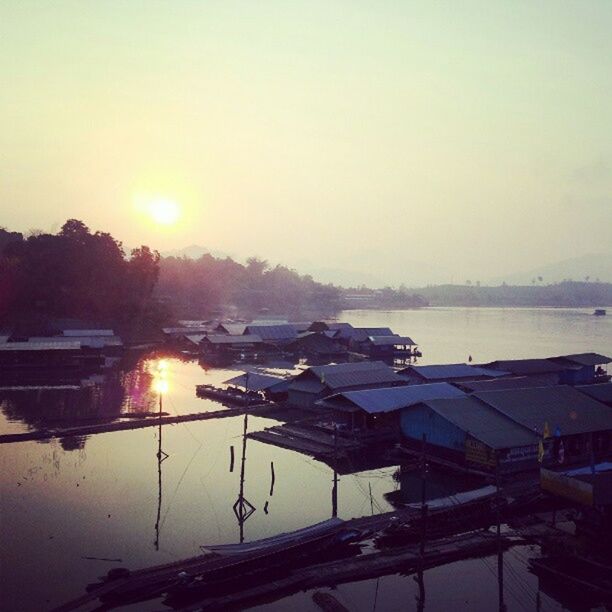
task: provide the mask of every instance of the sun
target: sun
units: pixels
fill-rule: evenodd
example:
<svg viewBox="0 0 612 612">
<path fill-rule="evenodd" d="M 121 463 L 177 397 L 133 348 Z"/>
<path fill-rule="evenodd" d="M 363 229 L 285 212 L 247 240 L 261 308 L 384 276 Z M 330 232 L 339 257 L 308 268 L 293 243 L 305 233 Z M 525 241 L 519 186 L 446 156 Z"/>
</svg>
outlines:
<svg viewBox="0 0 612 612">
<path fill-rule="evenodd" d="M 153 222 L 159 225 L 170 226 L 176 224 L 180 216 L 181 212 L 180 207 L 176 201 L 169 199 L 160 197 L 156 197 L 149 200 L 146 205 L 146 211 Z"/>
</svg>

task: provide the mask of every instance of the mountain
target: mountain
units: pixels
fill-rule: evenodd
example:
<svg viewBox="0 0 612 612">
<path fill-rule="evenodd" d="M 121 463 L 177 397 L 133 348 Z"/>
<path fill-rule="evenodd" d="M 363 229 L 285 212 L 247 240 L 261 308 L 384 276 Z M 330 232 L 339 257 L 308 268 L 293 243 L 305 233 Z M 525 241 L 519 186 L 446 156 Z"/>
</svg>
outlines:
<svg viewBox="0 0 612 612">
<path fill-rule="evenodd" d="M 588 276 L 590 281 L 612 282 L 612 253 L 600 253 L 598 254 L 589 254 L 582 256 L 568 259 L 534 268 L 523 272 L 518 272 L 490 279 L 486 284 L 493 285 L 498 285 L 504 282 L 510 285 L 531 285 L 534 278 L 539 284 L 538 277 L 542 277 L 541 283 L 546 284 L 555 283 L 567 280 L 584 281 Z"/>
<path fill-rule="evenodd" d="M 179 258 L 184 257 L 191 259 L 198 259 L 204 255 L 209 254 L 216 258 L 220 258 L 223 259 L 229 256 L 227 253 L 219 251 L 212 251 L 202 246 L 194 244 L 180 249 L 174 249 L 162 252 L 161 255 L 164 257 L 175 257 Z"/>
</svg>

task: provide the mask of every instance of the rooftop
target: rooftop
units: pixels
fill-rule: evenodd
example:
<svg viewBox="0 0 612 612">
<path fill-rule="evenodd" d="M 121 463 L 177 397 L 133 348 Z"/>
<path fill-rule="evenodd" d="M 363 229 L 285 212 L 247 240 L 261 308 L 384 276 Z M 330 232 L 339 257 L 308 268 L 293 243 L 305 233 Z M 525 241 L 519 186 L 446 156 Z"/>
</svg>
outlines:
<svg viewBox="0 0 612 612">
<path fill-rule="evenodd" d="M 530 430 L 542 433 L 546 423 L 553 433 L 558 428 L 562 436 L 606 430 L 612 430 L 612 409 L 571 387 L 564 385 L 553 385 L 553 386 L 479 392 L 472 395 Z"/>
<path fill-rule="evenodd" d="M 482 377 L 485 376 L 492 378 L 497 378 L 508 375 L 508 372 L 469 365 L 464 363 L 456 364 L 428 365 L 421 366 L 413 365 L 407 367 L 400 371 L 400 374 L 408 374 L 413 372 L 428 380 L 438 380 L 456 378 Z"/>
<path fill-rule="evenodd" d="M 555 363 L 549 359 L 516 359 L 512 360 L 499 360 L 484 364 L 479 367 L 487 367 L 499 370 L 503 370 L 516 375 L 531 375 L 552 373 L 559 372 L 567 368 L 562 365 Z"/>
<path fill-rule="evenodd" d="M 537 435 L 486 405 L 472 396 L 466 396 L 461 398 L 451 399 L 436 399 L 422 402 L 442 417 L 481 442 L 494 449 L 501 449 L 533 445 L 538 443 L 539 439 Z"/>
<path fill-rule="evenodd" d="M 379 346 L 410 345 L 415 346 L 416 344 L 411 338 L 406 336 L 393 335 L 391 336 L 369 336 L 367 340 L 375 346 Z"/>
<path fill-rule="evenodd" d="M 259 335 L 264 340 L 289 340 L 297 337 L 297 329 L 292 325 L 287 323 L 271 325 L 263 323 L 252 324 L 252 323 L 247 325 L 244 333 L 255 334 Z"/>
<path fill-rule="evenodd" d="M 224 381 L 224 384 L 236 386 L 254 391 L 261 391 L 273 388 L 277 386 L 288 385 L 289 381 L 283 378 L 255 372 L 248 372 Z"/>
<path fill-rule="evenodd" d="M 262 339 L 260 335 L 252 334 L 246 334 L 238 336 L 222 334 L 210 335 L 202 337 L 202 341 L 207 341 L 213 344 L 248 344 L 261 343 Z"/>
<path fill-rule="evenodd" d="M 605 383 L 577 386 L 574 388 L 595 400 L 604 403 L 612 403 L 612 382 Z"/>
<path fill-rule="evenodd" d="M 321 401 L 326 405 L 355 410 L 360 409 L 372 414 L 391 412 L 417 404 L 429 399 L 465 397 L 464 393 L 448 383 L 431 383 L 433 384 L 413 385 L 387 388 L 351 391 L 336 394 Z"/>
<path fill-rule="evenodd" d="M 349 387 L 356 387 L 364 385 L 376 385 L 383 386 L 393 384 L 406 384 L 405 379 L 401 377 L 388 365 L 379 361 L 364 361 L 362 362 L 335 364 L 311 367 L 294 378 L 295 384 L 292 383 L 292 388 L 314 391 L 323 385 L 333 390 Z M 309 381 L 313 376 L 318 380 L 318 384 Z"/>
<path fill-rule="evenodd" d="M 612 359 L 604 355 L 590 352 L 592 353 L 585 353 L 565 355 L 553 358 L 552 360 L 563 364 L 566 362 L 580 366 L 587 366 L 604 365 L 612 362 Z"/>
</svg>

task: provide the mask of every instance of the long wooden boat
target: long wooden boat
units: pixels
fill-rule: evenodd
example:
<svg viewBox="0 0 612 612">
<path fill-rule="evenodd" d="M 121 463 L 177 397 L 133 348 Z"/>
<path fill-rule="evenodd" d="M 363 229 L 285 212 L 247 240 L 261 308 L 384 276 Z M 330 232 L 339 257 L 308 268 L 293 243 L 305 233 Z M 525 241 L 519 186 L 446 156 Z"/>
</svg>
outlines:
<svg viewBox="0 0 612 612">
<path fill-rule="evenodd" d="M 529 562 L 530 570 L 540 578 L 556 583 L 557 587 L 567 592 L 572 592 L 581 596 L 589 596 L 603 603 L 612 604 L 612 567 L 578 556 L 561 556 L 531 559 Z"/>
<path fill-rule="evenodd" d="M 115 605 L 138 601 L 168 592 L 170 602 L 183 601 L 210 591 L 222 591 L 240 576 L 243 581 L 246 574 L 260 574 L 282 566 L 289 568 L 299 560 L 335 547 L 343 547 L 361 538 L 364 533 L 360 530 L 346 527 L 342 519 L 332 519 L 305 529 L 241 545 L 226 545 L 202 547 L 205 552 L 214 554 L 209 561 L 198 568 L 195 572 L 165 576 L 159 582 L 149 581 L 123 584 L 100 598 L 104 603 Z"/>
</svg>

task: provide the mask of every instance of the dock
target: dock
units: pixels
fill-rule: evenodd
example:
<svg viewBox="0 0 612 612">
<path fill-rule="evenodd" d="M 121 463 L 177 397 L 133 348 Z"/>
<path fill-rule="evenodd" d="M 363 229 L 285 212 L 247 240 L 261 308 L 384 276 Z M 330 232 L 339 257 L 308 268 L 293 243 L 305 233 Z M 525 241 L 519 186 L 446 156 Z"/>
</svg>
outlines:
<svg viewBox="0 0 612 612">
<path fill-rule="evenodd" d="M 246 412 L 241 408 L 229 408 L 221 410 L 168 416 L 129 419 L 131 420 L 121 421 L 101 423 L 65 428 L 49 428 L 20 433 L 8 434 L 0 434 L 0 444 L 52 439 L 73 436 L 80 436 L 129 430 L 194 421 L 232 417 Z M 273 404 L 250 405 L 247 413 L 257 415 L 265 415 L 266 411 L 273 408 Z M 126 415 L 118 415 L 119 418 Z"/>
<path fill-rule="evenodd" d="M 361 446 L 358 441 L 334 435 L 312 425 L 285 424 L 268 428 L 262 431 L 250 433 L 247 437 L 266 443 L 289 449 L 316 457 L 326 457 L 341 456 L 352 450 L 357 450 Z"/>
</svg>

